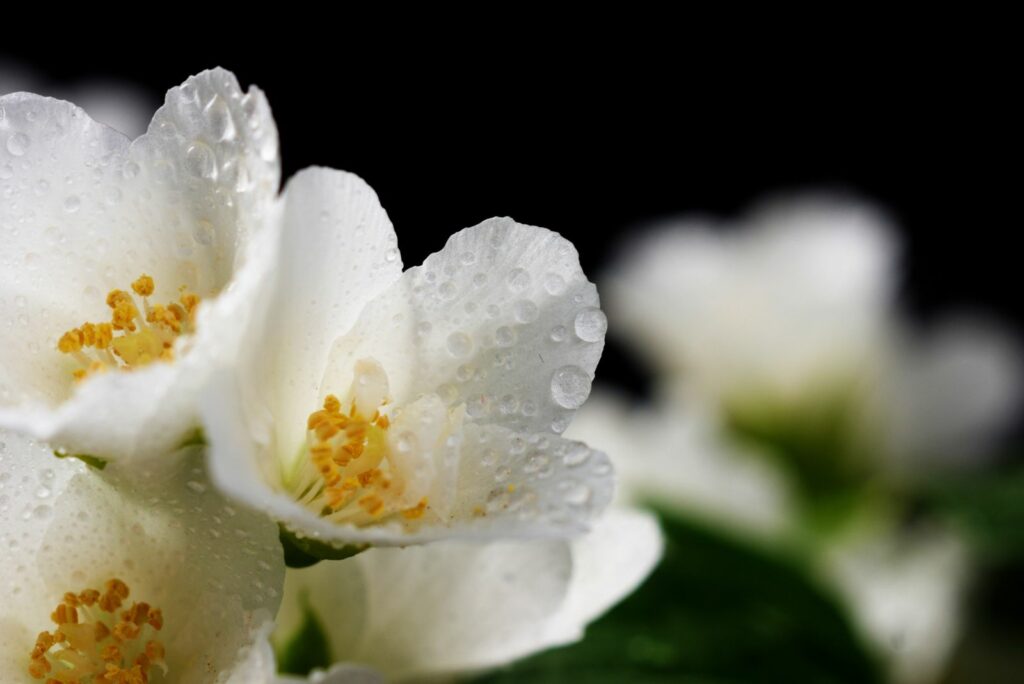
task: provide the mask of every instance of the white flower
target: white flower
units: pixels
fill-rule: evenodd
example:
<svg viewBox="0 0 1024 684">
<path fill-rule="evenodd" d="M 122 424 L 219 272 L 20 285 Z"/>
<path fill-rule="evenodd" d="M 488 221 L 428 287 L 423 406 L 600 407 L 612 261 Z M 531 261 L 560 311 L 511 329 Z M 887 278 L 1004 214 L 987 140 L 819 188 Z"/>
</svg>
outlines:
<svg viewBox="0 0 1024 684">
<path fill-rule="evenodd" d="M 448 537 L 561 536 L 586 531 L 587 523 L 611 498 L 612 474 L 606 456 L 558 436 L 587 396 L 603 344 L 605 325 L 594 286 L 583 275 L 574 246 L 553 232 L 496 218 L 451 236 L 445 248 L 402 274 L 394 230 L 371 188 L 352 174 L 316 168 L 293 177 L 284 194 L 284 226 L 275 293 L 262 326 L 255 329 L 232 372 L 220 373 L 204 394 L 203 417 L 211 447 L 211 476 L 229 495 L 267 512 L 299 535 L 332 543 L 399 545 Z"/>
<path fill-rule="evenodd" d="M 580 410 L 565 436 L 600 446 L 610 455 L 616 471 L 616 503 L 624 505 L 656 504 L 758 538 L 780 539 L 793 531 L 798 514 L 790 484 L 765 454 L 757 453 L 754 447 L 737 445 L 726 438 L 712 412 L 699 405 L 688 405 L 685 410 L 670 402 L 661 402 L 652 407 L 627 405 L 625 398 L 606 390 L 595 392 Z"/>
<path fill-rule="evenodd" d="M 1021 369 L 1017 345 L 995 326 L 967 320 L 946 322 L 931 337 L 912 332 L 895 307 L 897 245 L 887 220 L 868 206 L 824 197 L 809 197 L 762 207 L 733 230 L 713 231 L 698 223 L 675 224 L 649 238 L 612 273 L 608 284 L 614 321 L 662 370 L 673 401 L 697 402 L 721 411 L 727 421 L 758 422 L 839 420 L 845 448 L 877 458 L 879 466 L 896 471 L 929 463 L 974 461 L 1016 414 L 1021 398 Z"/>
<path fill-rule="evenodd" d="M 286 648 L 307 621 L 313 619 L 325 634 L 331 661 L 373 667 L 391 680 L 424 679 L 477 671 L 504 664 L 535 652 L 581 639 L 584 627 L 633 590 L 646 577 L 661 555 L 662 539 L 653 517 L 637 512 L 614 509 L 597 523 L 592 533 L 575 541 L 508 541 L 485 544 L 468 544 L 452 541 L 400 549 L 373 549 L 346 561 L 321 563 L 309 569 L 289 570 L 274 640 L 279 649 Z"/>
<path fill-rule="evenodd" d="M 936 681 L 956 641 L 962 620 L 964 591 L 969 574 L 966 549 L 953 535 L 937 530 L 917 533 L 871 530 L 858 530 L 837 541 L 827 552 L 821 563 L 825 577 L 839 590 L 861 630 L 875 648 L 884 655 L 894 681 L 910 684 Z"/>
<path fill-rule="evenodd" d="M 284 571 L 276 526 L 262 516 L 232 507 L 205 480 L 198 450 L 193 448 L 158 474 L 142 479 L 106 472 L 101 476 L 75 459 L 56 459 L 50 450 L 12 432 L 0 431 L 0 590 L 4 597 L 0 620 L 0 681 L 14 684 L 40 681 L 30 671 L 56 681 L 96 682 L 89 673 L 104 672 L 107 661 L 130 670 L 142 654 L 139 670 L 149 670 L 150 682 L 272 682 L 274 662 L 266 640 L 280 600 Z M 58 630 L 67 638 L 51 644 Z"/>
<path fill-rule="evenodd" d="M 109 458 L 162 454 L 181 443 L 196 426 L 196 395 L 212 364 L 234 356 L 269 261 L 279 178 L 276 131 L 263 95 L 255 88 L 244 94 L 231 73 L 215 69 L 196 76 L 169 92 L 146 134 L 133 141 L 95 121 L 73 104 L 25 93 L 0 96 L 0 306 L 0 347 L 0 426 L 21 430 L 73 452 Z"/>
<path fill-rule="evenodd" d="M 767 205 L 727 232 L 714 223 L 694 221 L 671 224 L 640 243 L 609 277 L 610 308 L 619 330 L 636 341 L 640 350 L 654 359 L 663 370 L 680 375 L 704 397 L 725 403 L 753 396 L 788 403 L 835 381 L 849 382 L 874 355 L 884 334 L 894 286 L 893 266 L 896 250 L 883 218 L 869 208 L 826 198 L 808 198 L 793 202 Z"/>
</svg>

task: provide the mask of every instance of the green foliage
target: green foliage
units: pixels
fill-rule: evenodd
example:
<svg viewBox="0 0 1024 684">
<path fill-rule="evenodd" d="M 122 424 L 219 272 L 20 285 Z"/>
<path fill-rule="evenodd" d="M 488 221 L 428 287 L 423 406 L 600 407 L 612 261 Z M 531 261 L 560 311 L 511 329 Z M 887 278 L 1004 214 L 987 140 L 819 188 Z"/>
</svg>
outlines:
<svg viewBox="0 0 1024 684">
<path fill-rule="evenodd" d="M 303 620 L 301 626 L 288 641 L 277 650 L 279 673 L 305 676 L 315 668 L 328 669 L 332 663 L 328 642 L 325 631 L 308 604 L 306 597 L 303 597 Z"/>
<path fill-rule="evenodd" d="M 926 502 L 957 524 L 982 558 L 990 563 L 1024 562 L 1024 468 L 1018 467 L 1007 471 L 946 479 L 931 487 L 926 496 Z"/>
<path fill-rule="evenodd" d="M 756 682 L 844 684 L 868 684 L 882 681 L 878 666 L 861 643 L 835 601 L 810 580 L 808 572 L 792 561 L 744 544 L 687 521 L 662 516 L 667 544 L 663 561 L 644 585 L 633 595 L 589 627 L 583 642 L 543 653 L 478 680 L 490 684 L 510 682 L 665 682 L 738 683 Z"/>
<path fill-rule="evenodd" d="M 322 560 L 342 560 L 356 555 L 370 547 L 366 544 L 351 544 L 337 547 L 315 539 L 297 536 L 282 525 L 279 529 L 280 540 L 283 547 L 286 566 L 292 568 L 303 568 L 311 566 Z"/>
</svg>

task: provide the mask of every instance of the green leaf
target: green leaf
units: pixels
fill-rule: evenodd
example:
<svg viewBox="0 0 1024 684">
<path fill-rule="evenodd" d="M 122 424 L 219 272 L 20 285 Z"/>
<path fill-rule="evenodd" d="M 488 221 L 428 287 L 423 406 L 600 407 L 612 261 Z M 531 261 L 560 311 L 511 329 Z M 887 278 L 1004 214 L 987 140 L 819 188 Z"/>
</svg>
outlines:
<svg viewBox="0 0 1024 684">
<path fill-rule="evenodd" d="M 1008 471 L 947 479 L 932 486 L 926 496 L 927 503 L 956 522 L 982 557 L 991 562 L 1024 561 L 1024 469 L 1018 466 Z"/>
<path fill-rule="evenodd" d="M 543 653 L 479 680 L 491 684 L 510 682 L 729 682 L 750 682 L 864 684 L 882 681 L 878 665 L 854 632 L 838 604 L 796 562 L 724 536 L 690 521 L 662 516 L 666 540 L 665 558 L 646 583 L 633 595 L 589 627 L 583 642 Z"/>
<path fill-rule="evenodd" d="M 87 454 L 72 454 L 60 451 L 53 451 L 54 455 L 58 458 L 75 458 L 83 462 L 87 465 L 100 471 L 104 470 L 108 462 L 98 457 Z"/>
<path fill-rule="evenodd" d="M 356 555 L 369 548 L 369 544 L 350 544 L 339 547 L 308 537 L 299 537 L 282 525 L 279 526 L 281 542 L 283 546 L 286 565 L 291 568 L 303 568 L 311 566 L 322 560 L 342 560 Z"/>
<path fill-rule="evenodd" d="M 328 669 L 332 663 L 326 632 L 309 606 L 308 596 L 304 595 L 302 599 L 303 607 L 303 620 L 299 628 L 283 646 L 277 649 L 278 669 L 279 673 L 305 676 L 315 668 Z"/>
</svg>

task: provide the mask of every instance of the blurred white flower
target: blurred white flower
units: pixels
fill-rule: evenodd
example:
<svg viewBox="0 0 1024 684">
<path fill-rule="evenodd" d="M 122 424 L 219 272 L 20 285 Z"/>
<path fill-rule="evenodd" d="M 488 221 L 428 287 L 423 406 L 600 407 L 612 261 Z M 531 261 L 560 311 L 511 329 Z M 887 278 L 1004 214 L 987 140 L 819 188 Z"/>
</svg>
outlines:
<svg viewBox="0 0 1024 684">
<path fill-rule="evenodd" d="M 270 514 L 298 536 L 336 545 L 365 543 L 399 545 L 449 537 L 558 536 L 580 533 L 611 498 L 612 473 L 604 455 L 558 436 L 587 396 L 603 343 L 604 325 L 595 289 L 582 273 L 574 246 L 553 232 L 497 218 L 452 235 L 444 249 L 403 273 L 393 229 L 373 190 L 357 177 L 340 171 L 313 168 L 294 177 L 284 193 L 285 217 L 275 295 L 237 363 L 216 378 L 205 394 L 203 417 L 210 444 L 213 479 L 230 495 Z"/>
<path fill-rule="evenodd" d="M 845 599 L 856 621 L 877 650 L 884 655 L 894 681 L 912 684 L 937 681 L 958 637 L 963 613 L 962 603 L 969 575 L 968 554 L 962 543 L 955 537 L 942 531 L 910 532 L 860 530 L 841 537 L 827 551 L 822 560 L 822 572 Z"/>
<path fill-rule="evenodd" d="M 694 404 L 684 411 L 672 404 L 662 403 L 655 406 L 628 406 L 625 398 L 606 390 L 594 392 L 566 432 L 566 436 L 600 446 L 612 458 L 616 471 L 616 502 L 621 505 L 653 504 L 707 521 L 756 538 L 781 539 L 792 533 L 797 516 L 789 483 L 765 455 L 756 453 L 753 447 L 737 445 L 726 439 L 712 412 Z"/>
<path fill-rule="evenodd" d="M 607 287 L 613 324 L 656 364 L 675 399 L 721 410 L 724 421 L 755 422 L 794 420 L 827 422 L 856 458 L 875 458 L 872 466 L 890 470 L 975 460 L 1017 413 L 1021 394 L 1021 370 L 1017 345 L 996 326 L 963 318 L 942 324 L 932 337 L 914 333 L 897 312 L 895 294 L 897 244 L 887 219 L 868 205 L 823 196 L 776 202 L 757 210 L 737 226 L 693 222 L 670 225 L 642 242 L 610 275 Z"/>
<path fill-rule="evenodd" d="M 182 442 L 197 423 L 196 395 L 213 363 L 232 358 L 244 335 L 252 303 L 272 260 L 270 224 L 275 222 L 279 169 L 276 131 L 263 95 L 255 88 L 244 94 L 231 73 L 217 69 L 195 76 L 170 92 L 144 135 L 134 141 L 92 120 L 73 104 L 25 93 L 0 96 L 0 262 L 0 317 L 9 323 L 0 332 L 4 353 L 0 370 L 0 423 L 78 453 L 114 458 L 165 453 Z"/>
<path fill-rule="evenodd" d="M 633 590 L 644 579 L 661 556 L 662 539 L 655 520 L 644 513 L 614 509 L 597 523 L 592 533 L 575 541 L 509 541 L 475 545 L 451 541 L 400 549 L 373 549 L 346 561 L 321 563 L 308 569 L 288 571 L 285 592 L 274 641 L 280 652 L 287 649 L 311 619 L 325 635 L 331 662 L 371 666 L 392 681 L 419 680 L 470 673 L 501 665 L 538 651 L 582 639 L 584 627 Z"/>
<path fill-rule="evenodd" d="M 644 240 L 610 274 L 607 285 L 612 322 L 664 371 L 686 381 L 702 398 L 726 404 L 754 398 L 789 404 L 834 382 L 847 383 L 859 380 L 864 368 L 874 362 L 885 334 L 894 286 L 893 264 L 897 250 L 882 216 L 866 207 L 822 199 L 808 199 L 786 204 L 769 205 L 736 227 L 696 221 L 669 225 Z"/>
<path fill-rule="evenodd" d="M 75 459 L 56 459 L 50 450 L 12 432 L 0 431 L 0 589 L 4 596 L 0 620 L 0 681 L 13 683 L 91 681 L 111 665 L 150 674 L 150 681 L 247 683 L 273 680 L 274 662 L 267 639 L 281 596 L 285 572 L 276 526 L 262 516 L 231 507 L 204 478 L 201 456 L 194 447 L 158 475 L 140 479 L 116 473 L 98 474 Z"/>
</svg>

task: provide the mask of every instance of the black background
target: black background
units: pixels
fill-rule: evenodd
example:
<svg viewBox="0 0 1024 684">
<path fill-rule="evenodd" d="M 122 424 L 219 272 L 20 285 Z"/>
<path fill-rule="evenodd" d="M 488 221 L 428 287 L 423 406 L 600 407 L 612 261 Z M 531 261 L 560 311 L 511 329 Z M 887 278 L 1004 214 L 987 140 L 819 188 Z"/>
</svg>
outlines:
<svg viewBox="0 0 1024 684">
<path fill-rule="evenodd" d="M 1020 108 L 1012 97 L 1020 82 L 999 39 L 961 26 L 941 32 L 923 24 L 882 34 L 875 28 L 838 30 L 838 19 L 794 36 L 753 28 L 754 36 L 730 30 L 706 36 L 703 26 L 677 23 L 655 29 L 580 22 L 528 33 L 487 29 L 450 36 L 421 33 L 412 37 L 389 33 L 380 21 L 340 27 L 332 40 L 292 33 L 288 50 L 197 41 L 132 50 L 113 44 L 67 55 L 49 50 L 6 50 L 7 61 L 32 67 L 41 80 L 59 87 L 100 79 L 128 82 L 143 89 L 157 107 L 165 91 L 201 69 L 219 65 L 234 71 L 243 85 L 256 84 L 267 93 L 280 133 L 285 177 L 313 163 L 359 173 L 376 189 L 396 228 L 405 265 L 417 264 L 457 230 L 497 214 L 560 231 L 578 246 L 585 269 L 593 280 L 646 221 L 694 212 L 730 216 L 769 195 L 804 190 L 838 190 L 874 201 L 893 214 L 903 233 L 903 298 L 907 311 L 925 323 L 951 311 L 978 310 L 1020 331 L 1024 318 L 1018 303 L 1016 232 Z M 614 340 L 599 369 L 599 377 L 642 389 L 646 373 Z"/>
</svg>

